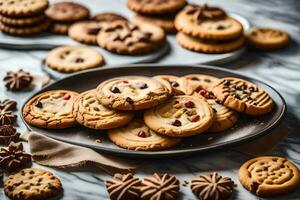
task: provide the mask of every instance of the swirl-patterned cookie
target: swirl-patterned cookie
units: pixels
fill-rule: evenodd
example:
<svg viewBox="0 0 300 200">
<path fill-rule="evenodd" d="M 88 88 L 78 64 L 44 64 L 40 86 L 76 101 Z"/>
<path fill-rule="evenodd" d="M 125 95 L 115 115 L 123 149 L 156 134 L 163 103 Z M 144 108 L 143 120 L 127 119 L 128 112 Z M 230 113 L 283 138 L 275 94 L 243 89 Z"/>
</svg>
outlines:
<svg viewBox="0 0 300 200">
<path fill-rule="evenodd" d="M 78 94 L 74 92 L 66 90 L 51 90 L 53 91 L 48 91 L 40 94 L 34 97 L 26 103 L 23 109 L 23 116 L 26 122 L 34 126 L 43 128 L 56 129 L 66 128 L 74 126 L 77 124 L 73 114 L 73 104 L 75 99 Z"/>
<path fill-rule="evenodd" d="M 290 192 L 296 189 L 300 186 L 300 174 L 299 170 L 295 165 L 285 158 L 272 156 L 267 156 L 263 157 L 258 157 L 250 160 L 244 163 L 241 167 L 238 174 L 239 180 L 244 187 L 251 192 L 259 196 L 266 197 L 274 196 Z"/>
<path fill-rule="evenodd" d="M 171 75 L 156 75 L 158 76 L 154 76 L 153 78 L 159 81 L 167 88 L 170 93 L 170 94 L 175 95 L 184 95 L 185 93 L 184 91 L 186 83 L 185 84 L 185 79 L 183 79 L 179 77 Z"/>
<path fill-rule="evenodd" d="M 262 89 L 256 85 L 248 81 L 242 79 L 230 77 L 227 77 L 220 79 L 217 85 L 213 88 L 213 92 L 217 99 L 221 101 L 225 106 L 237 111 L 240 112 L 251 115 L 262 115 L 267 113 L 271 111 L 274 105 L 272 98 Z"/>
<path fill-rule="evenodd" d="M 161 135 L 156 133 L 146 126 L 142 120 L 138 119 L 135 119 L 125 126 L 120 128 L 114 129 L 108 131 L 108 136 L 111 141 L 120 147 L 132 150 L 141 151 L 146 151 L 161 150 L 171 148 L 177 144 L 182 140 L 179 138 L 172 138 L 167 136 Z"/>
<path fill-rule="evenodd" d="M 189 95 L 193 94 L 196 91 L 200 91 L 198 90 L 204 89 L 208 91 L 212 91 L 213 86 L 217 83 L 219 79 L 213 76 L 202 74 L 190 74 L 183 77 L 186 81 L 184 82 L 186 83 L 184 87 L 185 93 Z"/>
<path fill-rule="evenodd" d="M 119 110 L 140 110 L 154 107 L 159 104 L 163 102 L 169 98 L 169 92 L 159 81 L 152 79 L 148 77 L 140 76 L 124 76 L 110 79 L 101 83 L 97 88 L 97 97 L 102 104 L 107 107 Z"/>
<path fill-rule="evenodd" d="M 134 114 L 130 112 L 121 111 L 113 110 L 103 106 L 96 97 L 96 94 L 94 90 L 90 90 L 80 94 L 75 100 L 73 110 L 73 114 L 75 118 L 78 123 L 89 128 L 96 129 L 109 129 L 116 128 L 122 126 L 126 124 L 133 118 Z"/>
<path fill-rule="evenodd" d="M 159 27 L 152 25 L 148 23 L 140 24 L 133 24 L 129 22 L 123 20 L 119 20 L 114 22 L 109 23 L 104 29 L 100 31 L 97 37 L 97 41 L 100 47 L 112 52 L 120 54 L 127 54 L 131 55 L 140 54 L 144 54 L 149 53 L 155 51 L 159 47 L 165 42 L 165 34 L 163 30 Z"/>
<path fill-rule="evenodd" d="M 144 120 L 147 126 L 151 128 L 152 130 L 161 134 L 176 137 L 185 137 L 193 135 L 199 134 L 205 131 L 212 125 L 213 121 L 213 111 L 209 105 L 206 100 L 192 96 L 187 96 L 184 95 L 180 96 L 175 96 L 165 103 L 146 111 L 144 114 Z"/>
</svg>

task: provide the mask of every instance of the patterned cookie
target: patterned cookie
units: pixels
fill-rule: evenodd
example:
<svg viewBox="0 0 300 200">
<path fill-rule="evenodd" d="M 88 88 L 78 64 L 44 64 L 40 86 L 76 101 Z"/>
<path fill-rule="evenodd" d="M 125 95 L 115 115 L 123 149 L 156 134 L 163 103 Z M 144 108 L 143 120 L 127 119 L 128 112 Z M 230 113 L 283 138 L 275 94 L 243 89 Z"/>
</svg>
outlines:
<svg viewBox="0 0 300 200">
<path fill-rule="evenodd" d="M 122 126 L 126 124 L 133 118 L 134 114 L 130 112 L 112 110 L 105 107 L 97 100 L 95 90 L 91 90 L 80 94 L 75 100 L 73 110 L 73 114 L 75 118 L 78 123 L 89 128 L 96 129 L 109 129 L 116 128 Z"/>
<path fill-rule="evenodd" d="M 147 126 L 153 130 L 161 134 L 176 137 L 185 137 L 193 135 L 199 134 L 205 131 L 212 125 L 213 121 L 213 111 L 207 102 L 203 99 L 192 96 L 187 96 L 183 95 L 181 96 L 175 96 L 165 103 L 146 111 L 144 114 L 144 120 Z"/>
<path fill-rule="evenodd" d="M 231 52 L 238 49 L 242 47 L 245 41 L 244 37 L 242 36 L 235 40 L 221 42 L 215 41 L 204 41 L 198 38 L 187 35 L 181 32 L 178 32 L 176 36 L 177 41 L 182 47 L 192 51 L 204 53 L 224 53 Z"/>
<path fill-rule="evenodd" d="M 59 129 L 71 127 L 76 125 L 76 122 L 72 112 L 73 108 L 73 104 L 75 99 L 78 94 L 74 92 L 65 90 L 54 90 L 52 91 L 44 92 L 34 97 L 26 103 L 23 109 L 23 116 L 26 122 L 34 126 L 44 128 L 55 129 Z"/>
<path fill-rule="evenodd" d="M 12 35 L 21 36 L 34 35 L 39 34 L 47 30 L 50 24 L 49 21 L 46 21 L 32 26 L 24 27 L 18 27 L 10 26 L 6 25 L 1 22 L 0 23 L 0 30 L 5 33 L 8 34 Z"/>
<path fill-rule="evenodd" d="M 111 141 L 120 147 L 125 148 L 131 150 L 142 151 L 146 151 L 161 150 L 171 148 L 177 144 L 182 140 L 179 138 L 173 138 L 166 136 L 160 135 L 156 133 L 147 127 L 142 120 L 135 119 L 125 126 L 120 128 L 114 129 L 108 131 L 108 136 Z"/>
<path fill-rule="evenodd" d="M 107 80 L 101 83 L 97 88 L 97 97 L 102 104 L 110 108 L 121 110 L 140 110 L 144 109 L 151 108 L 163 102 L 169 98 L 169 94 L 166 88 L 159 82 L 155 80 L 148 77 L 140 76 L 124 76 Z"/>
<path fill-rule="evenodd" d="M 98 67 L 104 64 L 104 60 L 103 56 L 99 52 L 92 48 L 84 46 L 80 46 L 74 45 L 76 46 L 64 46 L 56 48 L 49 52 L 49 53 L 46 58 L 46 64 L 51 68 L 60 72 L 66 73 L 70 73 L 78 71 L 80 71 L 92 68 Z"/>
<path fill-rule="evenodd" d="M 300 174 L 299 170 L 293 163 L 286 159 L 281 157 L 269 156 L 259 157 L 250 160 L 246 162 L 241 166 L 238 174 L 239 180 L 244 187 L 251 192 L 259 196 L 263 197 L 267 197 L 279 195 L 287 193 L 297 189 L 300 185 Z"/>
<path fill-rule="evenodd" d="M 138 25 L 135 25 L 129 22 L 125 21 L 120 21 L 120 20 L 111 23 L 98 33 L 97 40 L 99 46 L 109 51 L 120 54 L 128 54 L 132 55 L 149 53 L 155 51 L 159 47 L 165 42 L 165 35 L 164 31 L 160 28 L 147 23 Z"/>
<path fill-rule="evenodd" d="M 218 8 L 211 7 L 205 6 L 191 5 L 187 5 L 185 9 L 178 14 L 175 19 L 175 26 L 177 30 L 182 32 L 188 35 L 196 37 L 201 39 L 212 40 L 228 40 L 236 38 L 242 35 L 243 31 L 243 27 L 241 23 L 233 18 L 226 15 L 224 11 Z"/>
<path fill-rule="evenodd" d="M 213 88 L 213 93 L 225 106 L 237 111 L 240 112 L 251 115 L 262 115 L 272 111 L 274 104 L 272 99 L 264 90 L 260 88 L 256 85 L 248 81 L 242 79 L 230 77 L 226 77 L 221 79 L 220 79 L 219 83 Z"/>
<path fill-rule="evenodd" d="M 185 93 L 185 88 L 186 82 L 185 84 L 185 79 L 183 79 L 179 77 L 171 75 L 156 75 L 158 76 L 154 76 L 153 78 L 161 82 L 168 90 L 170 94 L 175 95 L 184 95 Z"/>
<path fill-rule="evenodd" d="M 11 17 L 17 17 L 30 16 L 43 12 L 48 6 L 48 1 L 46 0 L 0 0 L 0 14 Z"/>
<path fill-rule="evenodd" d="M 143 23 L 145 22 L 158 26 L 163 29 L 166 33 L 175 33 L 176 31 L 176 29 L 174 23 L 174 15 L 170 15 L 156 16 L 142 15 L 138 14 L 134 16 L 132 20 L 135 23 Z"/>
<path fill-rule="evenodd" d="M 17 18 L 9 17 L 1 15 L 0 16 L 0 21 L 4 24 L 10 26 L 15 26 L 19 27 L 30 26 L 41 23 L 41 22 L 45 20 L 45 15 L 41 14 L 43 15 L 32 16 L 28 17 Z"/>
<path fill-rule="evenodd" d="M 37 200 L 46 199 L 57 196 L 62 192 L 62 185 L 59 179 L 50 172 L 39 168 L 28 168 L 17 172 L 11 175 L 5 180 L 4 187 L 4 191 L 7 196 L 13 200 Z"/>
<path fill-rule="evenodd" d="M 52 20 L 59 22 L 71 22 L 88 19 L 90 15 L 89 9 L 80 4 L 72 2 L 60 2 L 52 4 L 51 4 L 49 8 L 45 11 L 46 16 Z"/>
<path fill-rule="evenodd" d="M 183 77 L 184 80 L 185 78 L 184 92 L 189 95 L 190 95 L 196 91 L 201 91 L 199 90 L 204 89 L 208 91 L 212 91 L 213 86 L 219 81 L 219 79 L 213 76 L 202 74 L 190 74 Z"/>
<path fill-rule="evenodd" d="M 285 32 L 278 29 L 270 28 L 253 28 L 245 34 L 248 43 L 252 46 L 259 49 L 264 49 L 268 50 L 284 48 L 288 45 L 290 40 L 288 34 Z"/>
<path fill-rule="evenodd" d="M 141 14 L 152 15 L 157 15 L 171 13 L 175 13 L 186 5 L 186 1 L 184 0 L 127 0 L 127 4 L 128 8 L 136 12 Z"/>
<path fill-rule="evenodd" d="M 68 33 L 69 28 L 71 27 L 72 23 L 64 23 L 56 22 L 52 22 L 51 26 L 50 27 L 50 32 L 51 32 L 55 34 L 67 35 Z"/>
<path fill-rule="evenodd" d="M 120 20 L 128 21 L 127 20 L 124 16 L 114 13 L 108 12 L 102 12 L 104 13 L 99 13 L 93 16 L 92 19 L 92 20 L 100 22 L 107 21 L 105 22 L 110 22 Z"/>
</svg>

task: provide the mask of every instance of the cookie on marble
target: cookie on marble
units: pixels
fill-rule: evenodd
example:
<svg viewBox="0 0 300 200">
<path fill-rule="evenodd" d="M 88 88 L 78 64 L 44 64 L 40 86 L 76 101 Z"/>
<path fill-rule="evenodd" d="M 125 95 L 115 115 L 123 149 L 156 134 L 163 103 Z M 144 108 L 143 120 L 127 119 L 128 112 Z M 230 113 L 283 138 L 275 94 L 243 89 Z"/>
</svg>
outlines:
<svg viewBox="0 0 300 200">
<path fill-rule="evenodd" d="M 246 162 L 241 166 L 239 170 L 238 175 L 239 180 L 244 187 L 249 191 L 261 197 L 268 197 L 275 196 L 288 193 L 293 191 L 300 187 L 300 173 L 298 168 L 293 163 L 286 159 L 281 157 L 271 156 L 263 156 L 254 158 Z"/>
<path fill-rule="evenodd" d="M 48 6 L 48 1 L 46 0 L 0 0 L 0 14 L 3 15 L 11 17 L 19 17 L 30 16 L 38 14 L 44 11 Z"/>
<path fill-rule="evenodd" d="M 245 80 L 237 78 L 231 77 L 225 77 L 220 80 L 215 86 L 212 91 L 217 98 L 217 99 L 221 101 L 223 105 L 239 112 L 251 115 L 262 115 L 271 112 L 274 106 L 274 103 L 271 97 L 263 89 L 259 87 L 255 84 Z"/>
<path fill-rule="evenodd" d="M 227 16 L 225 12 L 220 8 L 210 7 L 206 5 L 202 6 L 198 5 L 188 5 L 176 16 L 175 21 L 175 26 L 177 30 L 185 34 L 185 35 L 192 36 L 196 38 L 208 40 L 229 40 L 237 38 L 241 36 L 243 32 L 243 27 L 241 23 L 235 19 L 229 16 Z"/>
<path fill-rule="evenodd" d="M 184 0 L 127 0 L 127 5 L 129 9 L 133 10 L 133 11 L 141 14 L 152 15 L 157 15 L 171 13 L 175 13 L 181 9 L 186 5 L 186 1 Z"/>
<path fill-rule="evenodd" d="M 176 39 L 179 45 L 180 45 L 184 48 L 193 51 L 203 53 L 224 53 L 231 52 L 240 48 L 243 47 L 245 40 L 243 36 L 240 37 L 234 40 L 219 42 L 221 41 L 205 41 L 195 37 L 187 35 L 181 32 L 177 32 Z"/>
<path fill-rule="evenodd" d="M 110 12 L 101 12 L 103 13 L 98 13 L 93 16 L 92 19 L 92 20 L 100 22 L 107 21 L 105 22 L 110 22 L 114 21 L 121 20 L 127 21 L 127 19 L 123 16 L 119 14 Z"/>
<path fill-rule="evenodd" d="M 100 102 L 105 106 L 113 109 L 122 110 L 141 110 L 151 108 L 156 106 L 162 103 L 168 99 L 170 95 L 168 91 L 159 81 L 143 76 L 124 76 L 110 79 L 103 82 L 97 87 L 97 97 Z"/>
<path fill-rule="evenodd" d="M 288 46 L 289 42 L 290 42 L 289 35 L 285 32 L 281 30 L 272 28 L 254 28 L 250 30 L 245 34 L 248 44 L 255 48 L 260 49 L 267 50 L 271 50 L 283 48 L 287 46 Z"/>
<path fill-rule="evenodd" d="M 104 64 L 104 59 L 101 53 L 90 47 L 84 46 L 75 45 L 73 46 L 66 46 L 58 47 L 49 52 L 46 58 L 46 64 L 51 68 L 57 71 L 65 73 L 70 73 L 84 70 L 92 68 L 99 67 Z"/>
<path fill-rule="evenodd" d="M 204 99 L 191 96 L 181 95 L 183 96 L 174 96 L 169 100 L 165 103 L 144 112 L 144 120 L 147 126 L 154 131 L 164 135 L 175 137 L 185 137 L 199 134 L 207 130 L 213 123 L 213 119 L 214 115 L 211 106 Z"/>
<path fill-rule="evenodd" d="M 0 21 L 0 30 L 5 33 L 8 34 L 18 36 L 26 36 L 39 34 L 45 31 L 49 28 L 50 24 L 50 22 L 46 20 L 42 22 L 41 23 L 29 26 L 24 27 L 10 26 L 7 25 Z"/>
<path fill-rule="evenodd" d="M 199 91 L 202 89 L 204 89 L 208 91 L 212 91 L 213 86 L 220 80 L 216 77 L 208 75 L 202 74 L 189 74 L 181 78 L 185 79 L 185 83 L 184 88 L 185 93 L 189 95 L 193 94 L 195 91 Z"/>
<path fill-rule="evenodd" d="M 184 95 L 185 93 L 185 88 L 186 82 L 185 84 L 185 79 L 183 79 L 179 77 L 172 75 L 156 75 L 158 76 L 154 76 L 153 78 L 161 82 L 168 90 L 170 94 L 175 95 Z"/>
<path fill-rule="evenodd" d="M 136 25 L 126 21 L 119 20 L 110 23 L 102 30 L 98 33 L 97 40 L 99 46 L 109 51 L 119 54 L 126 54 L 133 55 L 150 53 L 156 50 L 165 43 L 165 35 L 164 31 L 160 28 L 156 26 L 147 23 L 141 24 Z"/>
<path fill-rule="evenodd" d="M 115 144 L 119 146 L 130 150 L 143 151 L 150 151 L 167 149 L 172 147 L 179 143 L 182 140 L 179 138 L 173 138 L 166 136 L 161 135 L 156 133 L 146 126 L 141 119 L 135 119 L 125 126 L 116 129 L 112 129 L 108 131 L 108 136 L 111 141 Z"/>
<path fill-rule="evenodd" d="M 34 97 L 28 101 L 25 105 L 23 109 L 23 116 L 26 122 L 31 125 L 43 128 L 54 129 L 59 129 L 71 127 L 75 126 L 77 124 L 75 118 L 73 114 L 73 106 L 75 98 L 77 97 L 78 93 L 72 91 L 64 90 L 51 90 L 53 91 L 48 91 L 40 94 Z"/>
<path fill-rule="evenodd" d="M 15 200 L 35 200 L 46 199 L 58 196 L 62 191 L 62 185 L 60 180 L 50 172 L 39 168 L 26 168 L 15 173 L 11 175 L 5 180 L 4 185 L 4 192 L 10 199 Z"/>
<path fill-rule="evenodd" d="M 109 129 L 116 128 L 122 126 L 126 124 L 133 118 L 134 114 L 131 112 L 113 110 L 103 106 L 96 97 L 96 93 L 93 89 L 82 93 L 77 97 L 74 103 L 73 111 L 73 115 L 75 116 L 76 121 L 80 124 L 89 128 L 96 129 Z"/>
<path fill-rule="evenodd" d="M 30 26 L 41 23 L 41 22 L 45 20 L 45 15 L 41 14 L 41 15 L 25 17 L 19 18 L 21 17 L 10 17 L 2 15 L 0 15 L 0 21 L 4 24 L 9 26 L 13 26 L 22 27 Z"/>
</svg>

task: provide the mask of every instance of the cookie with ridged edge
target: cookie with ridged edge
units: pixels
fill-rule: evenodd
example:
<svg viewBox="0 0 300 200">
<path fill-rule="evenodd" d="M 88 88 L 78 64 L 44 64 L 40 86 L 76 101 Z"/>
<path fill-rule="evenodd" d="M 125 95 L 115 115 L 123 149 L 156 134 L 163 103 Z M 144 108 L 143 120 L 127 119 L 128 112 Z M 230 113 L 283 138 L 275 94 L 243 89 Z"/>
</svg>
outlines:
<svg viewBox="0 0 300 200">
<path fill-rule="evenodd" d="M 150 151 L 167 149 L 172 147 L 179 143 L 182 140 L 179 138 L 173 138 L 166 136 L 161 135 L 156 133 L 146 126 L 141 119 L 134 119 L 128 124 L 122 127 L 116 129 L 112 129 L 108 131 L 108 136 L 111 141 L 120 147 L 125 148 L 130 150 L 143 151 Z"/>
<path fill-rule="evenodd" d="M 183 95 L 179 96 L 174 96 L 166 102 L 144 112 L 144 120 L 146 125 L 154 131 L 161 134 L 170 136 L 175 137 L 186 137 L 199 134 L 205 131 L 212 125 L 214 116 L 213 111 L 210 105 L 204 99 L 192 96 Z"/>
<path fill-rule="evenodd" d="M 82 93 L 77 97 L 74 103 L 73 110 L 73 114 L 75 118 L 78 123 L 89 128 L 96 129 L 110 129 L 119 127 L 124 125 L 128 123 L 133 117 L 134 113 L 130 112 L 113 110 L 103 106 L 96 97 L 96 94 L 94 90 L 90 90 Z"/>
<path fill-rule="evenodd" d="M 104 59 L 100 52 L 99 52 L 92 48 L 87 46 L 74 45 L 72 46 L 64 46 L 58 47 L 50 51 L 47 56 L 45 61 L 48 66 L 49 67 L 57 71 L 65 73 L 70 73 L 84 70 L 92 68 L 99 67 L 104 64 Z"/>
<path fill-rule="evenodd" d="M 267 197 L 276 196 L 289 193 L 296 190 L 300 185 L 300 173 L 298 167 L 290 161 L 285 158 L 281 157 L 273 156 L 264 156 L 260 157 L 257 157 L 247 161 L 240 168 L 238 174 L 238 178 L 242 185 L 249 191 L 260 197 Z"/>
<path fill-rule="evenodd" d="M 26 122 L 31 125 L 38 127 L 52 129 L 61 129 L 71 127 L 77 125 L 75 118 L 73 114 L 73 107 L 74 101 L 78 94 L 78 93 L 72 91 L 64 90 L 51 90 L 53 91 L 48 91 L 40 94 L 34 97 L 28 101 L 25 105 L 23 109 L 23 117 Z"/>
<path fill-rule="evenodd" d="M 49 27 L 50 23 L 49 21 L 44 21 L 39 24 L 33 25 L 32 26 L 20 27 L 9 26 L 4 24 L 1 21 L 0 24 L 0 30 L 5 33 L 8 34 L 18 36 L 26 36 L 39 34 L 46 31 Z"/>
<path fill-rule="evenodd" d="M 223 105 L 239 112 L 251 115 L 262 115 L 271 112 L 274 106 L 274 102 L 267 92 L 262 89 L 255 84 L 245 80 L 237 78 L 231 77 L 224 77 L 215 85 L 212 91 L 217 98 L 217 99 L 221 101 Z"/>
<path fill-rule="evenodd" d="M 98 99 L 103 105 L 113 109 L 122 110 L 141 110 L 151 108 L 156 106 L 162 103 L 168 99 L 170 95 L 167 89 L 160 82 L 149 77 L 141 76 L 122 76 L 107 80 L 103 82 L 98 86 L 96 90 Z"/>
<path fill-rule="evenodd" d="M 0 21 L 4 24 L 10 26 L 24 27 L 33 25 L 41 23 L 44 19 L 45 21 L 45 15 L 41 14 L 43 15 L 32 16 L 28 17 L 17 18 L 4 16 L 5 15 L 0 15 Z"/>
<path fill-rule="evenodd" d="M 204 53 L 224 53 L 231 52 L 240 48 L 244 45 L 245 40 L 243 36 L 242 36 L 237 39 L 230 41 L 223 42 L 209 41 L 204 41 L 198 38 L 187 35 L 181 32 L 177 32 L 176 39 L 178 43 L 179 44 L 184 48 L 192 51 Z"/>
<path fill-rule="evenodd" d="M 186 1 L 184 0 L 127 0 L 127 4 L 128 8 L 136 12 L 141 14 L 152 15 L 158 15 L 171 13 L 175 13 L 181 9 L 186 5 Z"/>
<path fill-rule="evenodd" d="M 0 0 L 0 14 L 3 15 L 10 17 L 19 17 L 30 16 L 38 14 L 43 12 L 48 6 L 48 1 L 46 0 Z"/>
</svg>

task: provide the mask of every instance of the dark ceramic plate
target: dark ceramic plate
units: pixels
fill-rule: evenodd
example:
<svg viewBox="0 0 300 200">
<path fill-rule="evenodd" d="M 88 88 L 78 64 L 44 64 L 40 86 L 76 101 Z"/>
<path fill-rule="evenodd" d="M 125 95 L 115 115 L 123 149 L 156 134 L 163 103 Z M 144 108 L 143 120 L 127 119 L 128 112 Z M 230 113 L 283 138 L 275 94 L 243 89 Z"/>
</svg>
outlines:
<svg viewBox="0 0 300 200">
<path fill-rule="evenodd" d="M 48 136 L 65 142 L 88 147 L 104 152 L 125 156 L 148 157 L 156 157 L 185 155 L 198 152 L 228 148 L 249 142 L 268 133 L 272 128 L 276 127 L 285 114 L 286 109 L 286 105 L 283 98 L 275 89 L 264 83 L 255 79 L 243 76 L 228 70 L 210 66 L 174 65 L 170 66 L 152 65 L 141 64 L 139 65 L 123 66 L 104 69 L 91 70 L 75 74 L 56 82 L 45 88 L 40 92 L 57 89 L 63 89 L 81 92 L 94 88 L 102 81 L 114 77 L 126 75 L 137 75 L 152 76 L 160 74 L 170 74 L 180 76 L 193 73 L 199 73 L 211 75 L 219 77 L 231 76 L 243 78 L 251 81 L 257 84 L 265 90 L 273 99 L 276 105 L 273 111 L 265 116 L 255 117 L 241 115 L 236 125 L 232 128 L 221 133 L 213 134 L 204 133 L 194 137 L 184 138 L 182 143 L 173 148 L 161 151 L 149 152 L 137 151 L 133 151 L 120 148 L 111 143 L 106 136 L 106 132 L 92 130 L 79 126 L 72 128 L 60 130 L 52 130 L 37 128 L 28 124 L 23 120 L 30 130 L 39 132 Z M 95 139 L 101 139 L 102 143 L 97 143 Z"/>
</svg>

